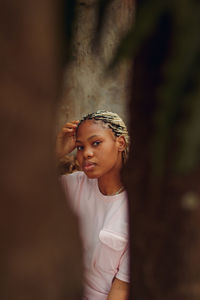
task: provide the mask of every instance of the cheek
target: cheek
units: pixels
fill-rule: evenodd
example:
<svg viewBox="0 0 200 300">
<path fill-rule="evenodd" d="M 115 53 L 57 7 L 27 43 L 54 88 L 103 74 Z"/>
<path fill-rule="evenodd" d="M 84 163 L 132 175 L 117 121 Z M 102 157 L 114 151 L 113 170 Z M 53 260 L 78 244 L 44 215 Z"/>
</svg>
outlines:
<svg viewBox="0 0 200 300">
<path fill-rule="evenodd" d="M 116 159 L 118 154 L 118 150 L 116 146 L 114 145 L 116 144 L 109 144 L 111 145 L 107 145 L 107 147 L 106 147 L 99 152 L 100 157 L 102 157 L 102 159 L 106 159 L 107 160 L 108 158 L 108 162 L 114 162 L 112 161 Z"/>
<path fill-rule="evenodd" d="M 118 149 L 115 143 L 111 143 L 109 147 L 108 148 L 108 152 L 110 153 L 111 157 L 114 155 L 116 155 L 118 153 Z"/>
</svg>

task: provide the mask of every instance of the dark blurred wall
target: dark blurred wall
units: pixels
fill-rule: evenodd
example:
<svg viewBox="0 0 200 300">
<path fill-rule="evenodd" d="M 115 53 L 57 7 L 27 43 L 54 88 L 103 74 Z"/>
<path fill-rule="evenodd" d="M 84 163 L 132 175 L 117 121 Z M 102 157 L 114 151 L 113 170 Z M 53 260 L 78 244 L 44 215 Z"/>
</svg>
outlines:
<svg viewBox="0 0 200 300">
<path fill-rule="evenodd" d="M 1 170 L 0 191 L 1 206 L 0 215 L 0 241 L 1 245 L 0 262 L 0 299 L 39 299 L 43 300 L 60 299 L 81 299 L 81 280 L 82 276 L 81 247 L 76 219 L 69 209 L 57 183 L 54 148 L 55 113 L 61 78 L 61 46 L 60 12 L 59 1 L 43 0 L 29 1 L 1 0 L 0 10 L 0 103 L 1 146 L 0 165 Z"/>
<path fill-rule="evenodd" d="M 131 270 L 132 284 L 131 299 L 138 300 L 200 300 L 200 294 L 200 165 L 200 126 L 199 121 L 200 103 L 199 99 L 200 91 L 199 81 L 200 77 L 200 42 L 198 29 L 200 24 L 200 6 L 198 2 L 187 0 L 183 2 L 175 1 L 157 1 L 153 0 L 145 1 L 139 0 L 137 3 L 135 32 L 132 37 L 131 43 L 134 50 L 134 63 L 132 75 L 132 94 L 129 107 L 131 116 L 130 132 L 133 143 L 131 148 L 129 162 L 125 174 L 130 203 L 131 229 Z M 137 50 L 133 45 L 138 45 Z"/>
</svg>

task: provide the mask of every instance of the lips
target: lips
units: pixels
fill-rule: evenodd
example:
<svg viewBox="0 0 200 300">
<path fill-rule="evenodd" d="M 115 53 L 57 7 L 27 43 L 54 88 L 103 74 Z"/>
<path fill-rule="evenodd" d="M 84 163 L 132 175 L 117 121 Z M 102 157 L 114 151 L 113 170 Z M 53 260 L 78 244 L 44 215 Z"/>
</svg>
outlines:
<svg viewBox="0 0 200 300">
<path fill-rule="evenodd" d="M 86 161 L 86 162 L 83 163 L 83 170 L 85 171 L 89 171 L 94 169 L 92 168 L 94 168 L 96 164 L 95 163 Z"/>
</svg>

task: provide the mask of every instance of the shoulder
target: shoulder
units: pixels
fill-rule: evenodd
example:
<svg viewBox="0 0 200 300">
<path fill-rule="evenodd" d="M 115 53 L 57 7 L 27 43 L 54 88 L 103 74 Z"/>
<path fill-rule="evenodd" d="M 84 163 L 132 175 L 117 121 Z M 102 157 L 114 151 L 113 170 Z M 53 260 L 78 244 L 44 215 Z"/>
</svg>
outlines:
<svg viewBox="0 0 200 300">
<path fill-rule="evenodd" d="M 78 171 L 71 174 L 63 175 L 62 175 L 60 180 L 63 187 L 63 188 L 68 190 L 68 192 L 72 191 L 73 193 L 84 188 L 91 188 L 94 184 L 93 179 L 89 179 L 85 173 L 81 171 Z"/>
<path fill-rule="evenodd" d="M 76 184 L 80 183 L 84 181 L 87 181 L 87 177 L 84 172 L 80 171 L 76 171 L 78 172 L 70 173 L 72 174 L 61 175 L 61 180 L 62 184 L 71 184 L 75 183 Z"/>
<path fill-rule="evenodd" d="M 89 198 L 84 195 L 88 195 L 89 191 L 91 191 L 92 190 L 91 185 L 92 184 L 89 179 L 85 174 L 84 172 L 78 171 L 71 174 L 63 175 L 62 175 L 60 179 L 61 183 L 61 186 L 67 199 L 68 199 L 72 206 L 72 208 L 75 212 L 79 214 L 81 207 L 86 201 Z"/>
<path fill-rule="evenodd" d="M 87 177 L 84 172 L 80 171 L 75 171 L 77 172 L 74 172 L 70 174 L 61 175 L 61 177 L 68 178 L 80 178 Z"/>
</svg>

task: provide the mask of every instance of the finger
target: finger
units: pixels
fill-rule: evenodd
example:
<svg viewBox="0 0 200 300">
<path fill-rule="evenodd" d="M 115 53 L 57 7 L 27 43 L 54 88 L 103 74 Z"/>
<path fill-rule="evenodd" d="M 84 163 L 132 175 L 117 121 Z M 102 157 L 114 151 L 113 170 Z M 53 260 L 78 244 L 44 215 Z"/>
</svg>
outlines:
<svg viewBox="0 0 200 300">
<path fill-rule="evenodd" d="M 63 127 L 64 128 L 76 128 L 77 126 L 77 124 L 70 123 L 66 123 Z"/>
<path fill-rule="evenodd" d="M 70 122 L 66 122 L 65 125 L 71 124 L 69 125 L 73 124 L 77 124 L 81 121 L 77 120 L 74 120 Z"/>
<path fill-rule="evenodd" d="M 63 128 L 62 131 L 65 132 L 75 132 L 75 128 Z"/>
</svg>

